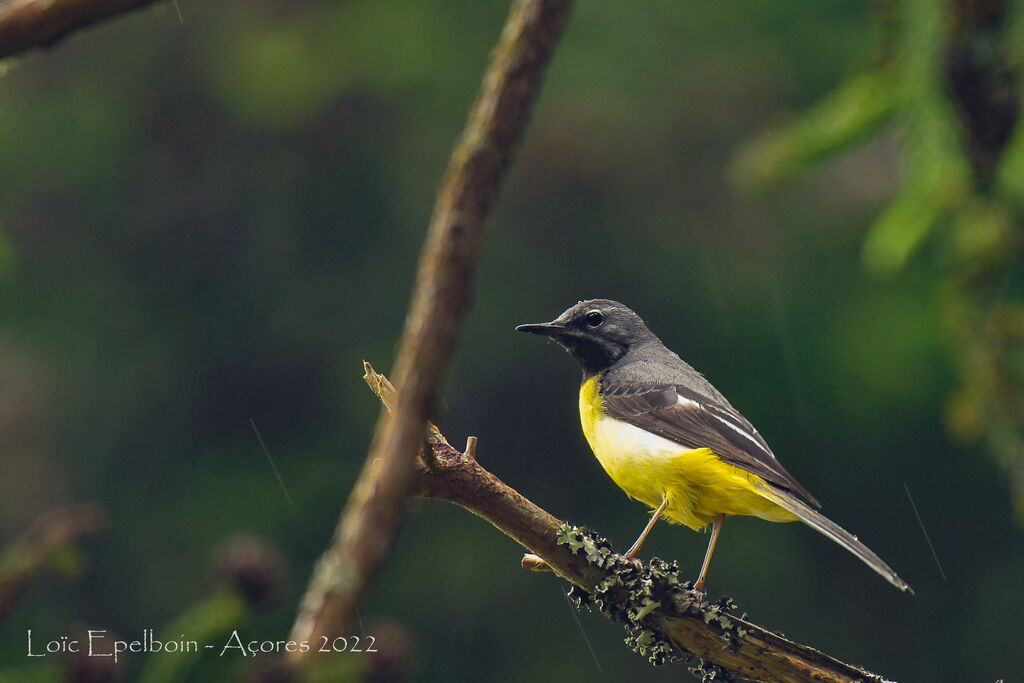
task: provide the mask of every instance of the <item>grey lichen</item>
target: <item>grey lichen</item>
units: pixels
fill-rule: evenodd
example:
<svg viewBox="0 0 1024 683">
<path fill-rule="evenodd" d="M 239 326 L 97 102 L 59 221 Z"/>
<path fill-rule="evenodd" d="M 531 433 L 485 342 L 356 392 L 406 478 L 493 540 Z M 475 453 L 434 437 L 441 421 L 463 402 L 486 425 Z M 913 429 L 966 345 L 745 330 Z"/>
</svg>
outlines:
<svg viewBox="0 0 1024 683">
<path fill-rule="evenodd" d="M 556 542 L 560 545 L 566 545 L 575 556 L 582 550 L 588 562 L 600 568 L 608 568 L 607 560 L 615 554 L 610 544 L 607 540 L 580 527 L 571 526 L 563 523 L 559 528 L 556 537 Z"/>
<path fill-rule="evenodd" d="M 715 621 L 722 630 L 721 638 L 734 650 L 739 650 L 741 639 L 748 633 L 746 629 L 729 616 L 728 612 L 735 612 L 738 606 L 729 596 L 722 596 L 718 601 L 702 608 L 702 615 L 705 622 L 709 624 Z"/>
<path fill-rule="evenodd" d="M 716 665 L 707 662 L 695 657 L 697 663 L 687 668 L 694 677 L 699 677 L 703 683 L 707 683 L 711 681 L 721 681 L 727 683 L 734 681 L 735 679 L 728 671 Z"/>
<path fill-rule="evenodd" d="M 583 528 L 564 524 L 558 530 L 556 539 L 558 544 L 567 546 L 574 555 L 582 554 L 589 563 L 605 571 L 606 576 L 590 594 L 574 586 L 568 594 L 579 608 L 594 606 L 610 619 L 623 622 L 627 628 L 626 644 L 656 666 L 669 662 L 695 660 L 699 663 L 689 669 L 705 681 L 732 681 L 728 672 L 681 649 L 666 639 L 660 625 L 652 616 L 662 605 L 688 605 L 687 609 L 697 609 L 707 623 L 715 622 L 722 629 L 722 637 L 730 647 L 736 647 L 746 631 L 725 613 L 737 607 L 727 596 L 712 605 L 701 606 L 694 602 L 690 582 L 680 578 L 678 564 L 652 558 L 648 564 L 635 563 L 615 553 L 607 540 Z"/>
</svg>

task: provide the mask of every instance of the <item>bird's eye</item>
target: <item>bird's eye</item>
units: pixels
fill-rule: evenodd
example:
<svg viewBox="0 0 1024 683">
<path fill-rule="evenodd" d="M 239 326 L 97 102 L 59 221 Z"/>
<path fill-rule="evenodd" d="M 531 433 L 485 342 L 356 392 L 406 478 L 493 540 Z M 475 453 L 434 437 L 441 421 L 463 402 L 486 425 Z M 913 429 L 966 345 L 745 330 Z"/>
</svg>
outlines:
<svg viewBox="0 0 1024 683">
<path fill-rule="evenodd" d="M 585 315 L 585 320 L 588 326 L 595 328 L 599 327 L 604 322 L 605 318 L 604 314 L 597 310 L 592 310 Z"/>
</svg>

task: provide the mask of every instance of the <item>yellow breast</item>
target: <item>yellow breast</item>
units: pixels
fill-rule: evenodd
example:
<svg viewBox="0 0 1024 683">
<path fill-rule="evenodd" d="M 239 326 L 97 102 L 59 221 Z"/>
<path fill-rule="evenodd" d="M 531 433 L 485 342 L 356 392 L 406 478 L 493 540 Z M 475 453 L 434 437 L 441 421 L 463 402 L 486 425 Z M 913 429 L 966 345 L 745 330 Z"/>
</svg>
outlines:
<svg viewBox="0 0 1024 683">
<path fill-rule="evenodd" d="M 607 417 L 604 413 L 599 374 L 583 383 L 580 392 L 580 415 L 584 434 L 600 464 L 614 482 L 630 496 L 654 508 L 668 495 L 669 503 L 665 515 L 671 520 L 698 530 L 719 514 L 734 515 L 753 515 L 772 521 L 794 521 L 796 517 L 756 493 L 753 483 L 760 478 L 723 461 L 708 448 L 690 449 L 622 421 Z"/>
</svg>

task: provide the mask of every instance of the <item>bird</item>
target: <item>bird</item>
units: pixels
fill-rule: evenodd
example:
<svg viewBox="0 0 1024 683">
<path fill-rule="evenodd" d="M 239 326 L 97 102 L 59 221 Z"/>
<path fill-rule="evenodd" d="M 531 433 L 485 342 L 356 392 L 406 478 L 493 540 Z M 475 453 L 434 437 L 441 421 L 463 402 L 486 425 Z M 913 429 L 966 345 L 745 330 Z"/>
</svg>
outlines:
<svg viewBox="0 0 1024 683">
<path fill-rule="evenodd" d="M 760 433 L 706 378 L 664 345 L 638 314 L 623 304 L 609 299 L 591 299 L 577 303 L 550 322 L 518 325 L 515 330 L 546 336 L 566 349 L 583 369 L 578 408 L 584 436 L 603 469 L 627 495 L 652 509 L 650 520 L 624 557 L 636 563 L 641 547 L 657 521 L 664 519 L 699 531 L 711 524 L 711 535 L 694 589 L 703 593 L 709 564 L 727 516 L 752 516 L 772 522 L 801 521 L 839 544 L 900 590 L 914 594 L 909 585 L 877 555 L 853 535 L 817 511 L 821 504 L 782 466 Z"/>
</svg>

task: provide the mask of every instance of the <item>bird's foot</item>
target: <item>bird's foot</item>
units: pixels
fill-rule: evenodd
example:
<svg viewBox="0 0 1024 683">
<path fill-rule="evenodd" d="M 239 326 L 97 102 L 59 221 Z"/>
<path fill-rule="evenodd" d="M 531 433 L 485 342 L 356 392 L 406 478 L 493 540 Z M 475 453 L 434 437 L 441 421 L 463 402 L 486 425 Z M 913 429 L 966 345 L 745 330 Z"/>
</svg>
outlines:
<svg viewBox="0 0 1024 683">
<path fill-rule="evenodd" d="M 632 563 L 637 570 L 641 570 L 643 566 L 643 562 L 639 559 L 637 552 L 630 551 L 620 556 L 624 559 Z"/>
<path fill-rule="evenodd" d="M 691 588 L 692 592 L 696 594 L 695 604 L 698 608 L 704 605 L 706 596 L 707 594 L 704 587 L 704 581 L 698 580 Z"/>
</svg>

